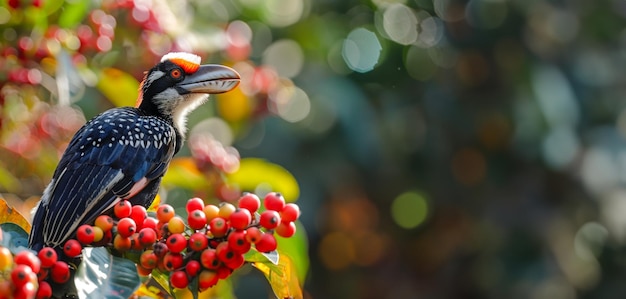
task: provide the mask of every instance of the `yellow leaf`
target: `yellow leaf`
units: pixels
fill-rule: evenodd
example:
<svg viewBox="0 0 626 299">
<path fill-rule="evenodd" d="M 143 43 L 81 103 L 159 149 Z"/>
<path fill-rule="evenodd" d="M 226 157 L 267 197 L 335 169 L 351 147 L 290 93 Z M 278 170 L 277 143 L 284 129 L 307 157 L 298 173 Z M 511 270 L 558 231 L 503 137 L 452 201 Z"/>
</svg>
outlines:
<svg viewBox="0 0 626 299">
<path fill-rule="evenodd" d="M 163 299 L 164 295 L 163 297 L 161 290 L 152 286 L 146 286 L 145 284 L 141 284 L 140 286 L 134 294 L 141 298 Z"/>
<path fill-rule="evenodd" d="M 280 254 L 278 265 L 270 263 L 255 262 L 251 264 L 263 273 L 270 284 L 275 294 L 278 298 L 284 298 L 303 299 L 303 293 L 299 281 L 291 259 L 287 255 L 278 253 Z"/>
<path fill-rule="evenodd" d="M 146 210 L 149 212 L 156 212 L 157 209 L 161 202 L 161 196 L 158 194 L 157 194 L 154 199 L 152 203 L 148 209 Z"/>
<path fill-rule="evenodd" d="M 168 185 L 191 189 L 206 188 L 208 185 L 207 179 L 197 167 L 194 160 L 190 157 L 179 157 L 173 159 L 163 179 L 163 184 L 167 186 Z"/>
<path fill-rule="evenodd" d="M 296 201 L 299 195 L 299 187 L 297 182 L 291 173 L 281 166 L 274 164 L 262 159 L 254 158 L 245 158 L 240 161 L 240 166 L 237 172 L 227 175 L 228 183 L 239 185 L 241 190 L 254 191 L 260 184 L 266 184 L 270 191 L 280 192 L 288 202 Z"/>
<path fill-rule="evenodd" d="M 19 226 L 23 229 L 28 233 L 29 233 L 31 229 L 31 225 L 27 219 L 21 214 L 16 210 L 8 206 L 4 200 L 0 199 L 0 223 L 6 223 L 8 222 L 13 223 Z"/>
<path fill-rule="evenodd" d="M 100 74 L 100 78 L 97 84 L 97 88 L 105 95 L 105 97 L 115 105 L 119 107 L 124 106 L 134 106 L 138 97 L 140 83 L 131 75 L 121 70 L 114 68 L 104 68 Z"/>
<path fill-rule="evenodd" d="M 241 91 L 241 88 L 237 88 L 227 93 L 217 95 L 216 99 L 217 108 L 219 112 L 223 119 L 229 122 L 238 122 L 244 120 L 250 116 L 252 110 L 251 103 L 247 96 Z"/>
</svg>

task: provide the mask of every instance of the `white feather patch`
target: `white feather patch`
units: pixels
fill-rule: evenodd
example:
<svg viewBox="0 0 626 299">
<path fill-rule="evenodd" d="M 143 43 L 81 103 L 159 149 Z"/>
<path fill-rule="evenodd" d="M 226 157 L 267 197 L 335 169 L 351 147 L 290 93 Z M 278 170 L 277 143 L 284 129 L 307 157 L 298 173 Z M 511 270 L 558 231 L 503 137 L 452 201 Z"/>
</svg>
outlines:
<svg viewBox="0 0 626 299">
<path fill-rule="evenodd" d="M 161 62 L 168 60 L 175 59 L 182 59 L 198 65 L 201 63 L 201 57 L 197 55 L 191 53 L 183 52 L 171 52 L 166 54 L 161 58 Z"/>
</svg>

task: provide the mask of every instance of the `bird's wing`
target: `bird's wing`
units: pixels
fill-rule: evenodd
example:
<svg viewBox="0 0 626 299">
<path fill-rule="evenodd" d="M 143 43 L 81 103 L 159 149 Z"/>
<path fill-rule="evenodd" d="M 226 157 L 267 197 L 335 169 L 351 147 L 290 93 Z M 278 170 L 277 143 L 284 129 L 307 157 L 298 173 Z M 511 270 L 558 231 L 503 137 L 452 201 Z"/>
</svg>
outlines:
<svg viewBox="0 0 626 299">
<path fill-rule="evenodd" d="M 40 237 L 47 246 L 60 246 L 73 234 L 79 225 L 92 221 L 103 212 L 114 205 L 119 197 L 128 199 L 142 190 L 149 182 L 162 176 L 174 154 L 176 140 L 175 131 L 164 121 L 155 117 L 139 115 L 133 108 L 116 108 L 108 111 L 96 117 L 89 122 L 76 134 L 66 150 L 43 197 L 34 219 L 32 239 L 40 232 Z M 38 240 L 31 240 L 31 245 Z"/>
</svg>

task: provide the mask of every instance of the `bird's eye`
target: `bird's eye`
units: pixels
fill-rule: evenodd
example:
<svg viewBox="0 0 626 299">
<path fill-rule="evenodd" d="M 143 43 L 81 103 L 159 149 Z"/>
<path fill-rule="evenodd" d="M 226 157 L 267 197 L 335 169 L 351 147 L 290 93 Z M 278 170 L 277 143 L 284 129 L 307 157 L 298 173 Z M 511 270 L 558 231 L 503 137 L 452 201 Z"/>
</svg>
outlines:
<svg viewBox="0 0 626 299">
<path fill-rule="evenodd" d="M 174 69 L 170 72 L 170 76 L 175 79 L 178 79 L 182 77 L 182 71 L 179 69 Z"/>
</svg>

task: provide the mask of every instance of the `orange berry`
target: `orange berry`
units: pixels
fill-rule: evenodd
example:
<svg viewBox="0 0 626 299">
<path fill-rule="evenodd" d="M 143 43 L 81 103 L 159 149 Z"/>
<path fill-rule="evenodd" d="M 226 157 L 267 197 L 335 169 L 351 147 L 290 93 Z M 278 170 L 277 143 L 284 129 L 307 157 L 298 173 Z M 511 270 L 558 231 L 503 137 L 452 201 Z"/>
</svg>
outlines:
<svg viewBox="0 0 626 299">
<path fill-rule="evenodd" d="M 185 223 L 183 219 L 178 216 L 173 216 L 168 222 L 168 229 L 170 233 L 175 234 L 179 234 L 184 232 L 185 228 Z"/>
<path fill-rule="evenodd" d="M 156 215 L 159 222 L 166 223 L 173 217 L 175 216 L 175 211 L 173 207 L 167 204 L 161 204 L 157 209 Z"/>
<path fill-rule="evenodd" d="M 228 219 L 232 213 L 236 210 L 236 208 L 233 204 L 227 203 L 222 203 L 219 208 L 219 211 L 218 216 L 224 218 L 224 219 Z"/>
<path fill-rule="evenodd" d="M 206 205 L 203 210 L 205 214 L 207 220 L 207 224 L 213 219 L 219 215 L 220 208 L 215 205 L 211 205 L 213 204 L 209 205 Z"/>
</svg>

